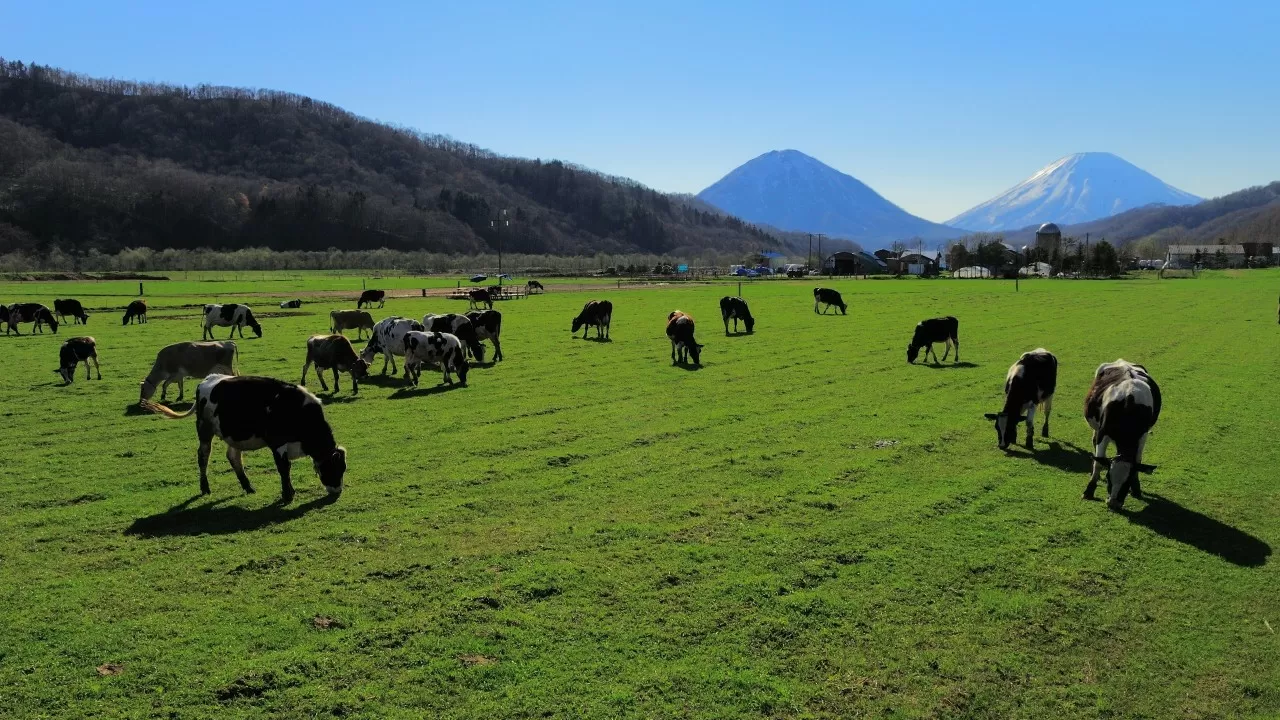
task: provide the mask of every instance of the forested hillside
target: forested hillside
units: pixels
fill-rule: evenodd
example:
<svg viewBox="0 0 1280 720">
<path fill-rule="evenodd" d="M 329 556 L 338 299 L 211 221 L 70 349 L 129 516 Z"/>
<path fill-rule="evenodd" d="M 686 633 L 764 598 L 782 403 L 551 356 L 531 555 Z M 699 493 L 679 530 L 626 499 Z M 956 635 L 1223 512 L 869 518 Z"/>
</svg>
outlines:
<svg viewBox="0 0 1280 720">
<path fill-rule="evenodd" d="M 562 163 L 504 157 L 449 138 L 371 122 L 327 103 L 284 92 L 208 86 L 183 87 L 89 78 L 55 69 L 0 60 L 0 253 L 17 249 L 114 252 L 125 247 L 322 249 L 384 248 L 468 254 L 504 249 L 509 252 L 586 255 L 598 252 L 692 255 L 701 250 L 776 250 L 782 241 L 761 228 L 625 180 Z"/>
</svg>

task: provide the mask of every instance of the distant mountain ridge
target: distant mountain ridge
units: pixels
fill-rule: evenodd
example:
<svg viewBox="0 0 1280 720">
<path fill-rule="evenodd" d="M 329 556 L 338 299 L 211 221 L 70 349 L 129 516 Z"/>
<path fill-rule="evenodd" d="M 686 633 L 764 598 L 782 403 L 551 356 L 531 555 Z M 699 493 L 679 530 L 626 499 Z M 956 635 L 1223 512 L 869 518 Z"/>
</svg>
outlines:
<svg viewBox="0 0 1280 720">
<path fill-rule="evenodd" d="M 959 236 L 964 232 L 913 215 L 894 204 L 857 179 L 797 150 L 775 150 L 763 154 L 738 167 L 697 195 L 700 200 L 749 222 L 766 225 L 787 231 L 820 233 L 864 243 L 885 243 L 919 237 L 931 242 Z"/>
<path fill-rule="evenodd" d="M 1088 222 L 1152 204 L 1180 206 L 1198 203 L 1201 198 L 1168 185 L 1151 174 L 1111 153 L 1103 152 L 1086 152 L 1066 156 L 1051 163 L 1009 190 L 949 220 L 948 225 L 975 231 L 1016 230 L 1046 222 L 1062 225 Z"/>
</svg>

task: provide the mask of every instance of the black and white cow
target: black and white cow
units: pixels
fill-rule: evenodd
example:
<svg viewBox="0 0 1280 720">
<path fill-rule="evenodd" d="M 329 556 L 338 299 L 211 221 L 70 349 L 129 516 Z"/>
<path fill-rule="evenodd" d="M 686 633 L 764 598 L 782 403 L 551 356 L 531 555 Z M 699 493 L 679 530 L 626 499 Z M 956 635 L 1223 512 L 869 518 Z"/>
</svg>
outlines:
<svg viewBox="0 0 1280 720">
<path fill-rule="evenodd" d="M 88 315 L 84 310 L 82 304 L 77 299 L 55 299 L 54 304 L 54 314 L 64 323 L 67 316 L 73 317 L 73 324 L 80 323 L 87 324 Z"/>
<path fill-rule="evenodd" d="M 545 288 L 541 282 L 532 279 L 527 282 L 527 293 L 532 294 L 535 289 L 540 292 L 545 292 Z"/>
<path fill-rule="evenodd" d="M 198 385 L 195 404 L 183 414 L 149 401 L 142 402 L 143 409 L 172 418 L 182 418 L 195 414 L 199 444 L 198 455 L 201 494 L 210 494 L 207 471 L 213 437 L 221 437 L 228 447 L 226 456 L 246 494 L 255 492 L 242 466 L 242 452 L 265 448 L 271 449 L 280 476 L 283 502 L 291 502 L 295 493 L 290 479 L 291 461 L 309 455 L 324 487 L 333 497 L 341 493 L 346 469 L 346 450 L 336 444 L 332 430 L 325 417 L 322 402 L 305 388 L 273 378 L 214 374 L 207 377 Z"/>
<path fill-rule="evenodd" d="M 463 343 L 465 351 L 479 363 L 484 363 L 484 347 L 480 343 L 475 329 L 468 315 L 450 313 L 443 315 L 437 315 L 428 313 L 422 319 L 422 324 L 425 332 L 435 332 L 448 333 L 456 336 Z"/>
<path fill-rule="evenodd" d="M 19 323 L 34 322 L 33 333 L 37 331 L 43 334 L 43 326 L 47 323 L 56 335 L 59 323 L 49 308 L 39 303 L 18 303 L 9 307 L 8 327 L 6 331 L 6 335 L 12 332 L 20 335 Z"/>
<path fill-rule="evenodd" d="M 122 325 L 128 325 L 135 321 L 139 323 L 147 323 L 147 304 L 145 300 L 138 299 L 131 302 L 127 307 L 122 320 Z"/>
<path fill-rule="evenodd" d="M 815 301 L 814 308 L 815 313 L 819 312 L 818 307 L 820 303 L 825 305 L 820 314 L 826 314 L 830 307 L 835 306 L 839 308 L 842 314 L 847 314 L 847 305 L 843 302 L 841 294 L 835 290 L 827 288 L 814 288 L 813 293 Z"/>
<path fill-rule="evenodd" d="M 1026 422 L 1026 448 L 1033 449 L 1034 417 L 1038 405 L 1043 411 L 1042 437 L 1049 437 L 1049 421 L 1056 384 L 1058 363 L 1056 357 L 1050 352 L 1041 348 L 1023 354 L 1010 368 L 1006 376 L 1004 408 L 998 413 L 986 413 L 986 418 L 995 422 L 999 448 L 1003 450 L 1016 443 L 1017 423 Z"/>
<path fill-rule="evenodd" d="M 395 316 L 382 320 L 374 326 L 367 344 L 361 353 L 361 357 L 370 364 L 378 353 L 384 356 L 384 365 L 380 374 L 385 375 L 389 361 L 393 374 L 397 371 L 395 356 L 405 356 L 404 337 L 410 331 L 424 331 L 424 326 L 416 320 Z"/>
<path fill-rule="evenodd" d="M 666 333 L 672 345 L 671 357 L 673 365 L 678 363 L 687 363 L 691 357 L 695 366 L 700 366 L 700 351 L 704 346 L 697 343 L 694 337 L 695 323 L 692 317 L 686 313 L 676 310 L 669 314 L 666 329 Z"/>
<path fill-rule="evenodd" d="M 469 368 L 461 341 L 450 333 L 411 331 L 406 334 L 404 339 L 405 353 L 405 376 L 413 386 L 417 386 L 422 364 L 438 365 L 442 369 L 444 383 L 453 384 L 450 374 L 451 369 L 458 373 L 462 387 L 466 387 Z"/>
<path fill-rule="evenodd" d="M 339 334 L 311 336 L 307 343 L 307 350 L 300 384 L 305 386 L 307 373 L 312 364 L 315 365 L 320 384 L 325 391 L 329 390 L 324 379 L 324 371 L 331 369 L 333 373 L 334 393 L 339 391 L 339 372 L 348 372 L 351 376 L 353 395 L 358 394 L 358 381 L 367 375 L 369 362 L 358 356 L 349 339 Z"/>
<path fill-rule="evenodd" d="M 204 306 L 203 334 L 202 339 L 214 339 L 212 328 L 216 326 L 232 328 L 229 338 L 233 337 L 238 329 L 240 338 L 244 338 L 243 329 L 245 325 L 249 326 L 257 337 L 262 337 L 262 329 L 248 306 L 237 304 L 210 304 Z"/>
<path fill-rule="evenodd" d="M 493 308 L 493 300 L 492 295 L 488 289 L 480 288 L 468 290 L 469 305 L 469 309 L 473 310 L 478 309 L 480 304 L 484 304 L 488 310 Z"/>
<path fill-rule="evenodd" d="M 1161 410 L 1161 394 L 1158 386 L 1144 367 L 1122 359 L 1099 366 L 1085 400 L 1084 411 L 1086 420 L 1093 431 L 1094 461 L 1089 481 L 1083 493 L 1083 499 L 1092 499 L 1103 467 L 1107 467 L 1108 508 L 1115 510 L 1122 508 L 1126 494 L 1132 491 L 1134 497 L 1142 498 L 1139 473 L 1153 473 L 1156 467 L 1141 463 L 1149 431 L 1156 424 Z M 1115 442 L 1117 455 L 1109 460 L 1106 456 L 1108 445 Z"/>
<path fill-rule="evenodd" d="M 287 301 L 283 301 L 278 305 L 282 309 L 297 309 L 301 307 L 302 303 L 301 299 L 295 299 Z"/>
<path fill-rule="evenodd" d="M 364 290 L 358 300 L 357 309 L 361 308 L 367 305 L 371 307 L 376 302 L 378 308 L 383 308 L 385 301 L 385 291 L 381 290 Z"/>
<path fill-rule="evenodd" d="M 73 383 L 76 368 L 80 362 L 84 362 L 86 369 L 86 380 L 91 379 L 90 368 L 90 360 L 97 371 L 97 379 L 102 380 L 96 352 L 96 342 L 94 338 L 85 336 L 72 338 L 63 343 L 60 349 L 59 369 L 57 371 L 68 385 Z"/>
<path fill-rule="evenodd" d="M 914 364 L 921 348 L 925 348 L 924 362 L 928 361 L 929 353 L 933 354 L 935 364 L 941 364 L 932 348 L 934 343 L 942 342 L 946 344 L 943 360 L 947 359 L 953 345 L 955 349 L 955 357 L 953 362 L 959 362 L 958 321 L 954 316 L 924 320 L 916 325 L 912 340 L 907 349 L 907 356 L 908 362 Z"/>
<path fill-rule="evenodd" d="M 738 332 L 738 321 L 743 320 L 747 333 L 753 333 L 755 321 L 745 300 L 739 297 L 724 296 L 720 301 L 720 306 L 725 327 L 725 333 L 729 336 L 729 320 L 733 318 L 734 332 Z"/>
<path fill-rule="evenodd" d="M 609 339 L 612 310 L 612 302 L 605 300 L 593 300 L 587 302 L 580 313 L 572 322 L 572 331 L 575 335 L 580 328 L 584 331 L 583 339 L 587 338 L 587 329 L 592 326 L 597 327 L 597 338 Z"/>
<path fill-rule="evenodd" d="M 489 340 L 493 343 L 495 353 L 494 362 L 502 360 L 503 356 L 500 344 L 500 337 L 502 318 L 501 312 L 496 310 L 470 311 L 465 315 L 470 319 L 478 340 Z"/>
</svg>

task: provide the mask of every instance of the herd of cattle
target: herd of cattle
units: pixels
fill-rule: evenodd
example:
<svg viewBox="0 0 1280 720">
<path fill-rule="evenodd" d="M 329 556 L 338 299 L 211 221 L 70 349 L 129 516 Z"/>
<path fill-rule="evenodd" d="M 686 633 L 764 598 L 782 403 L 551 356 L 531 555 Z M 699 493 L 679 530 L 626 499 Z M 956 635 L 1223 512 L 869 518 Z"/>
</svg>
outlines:
<svg viewBox="0 0 1280 720">
<path fill-rule="evenodd" d="M 254 492 L 240 462 L 242 452 L 267 447 L 273 451 L 285 501 L 293 499 L 289 460 L 310 456 L 326 490 L 340 494 L 347 453 L 336 443 L 319 399 L 305 388 L 307 373 L 314 364 L 322 389 L 329 391 L 323 373 L 332 372 L 334 392 L 339 392 L 339 373 L 350 374 L 353 395 L 378 354 L 383 356 L 382 374 L 397 372 L 396 357 L 403 358 L 405 380 L 416 387 L 423 364 L 440 368 L 444 383 L 453 384 L 452 372 L 465 387 L 470 367 L 468 358 L 484 363 L 484 339 L 493 344 L 495 362 L 503 359 L 500 341 L 502 316 L 484 291 L 471 291 L 471 311 L 464 314 L 425 315 L 420 321 L 393 315 L 376 323 L 364 307 L 384 306 L 385 292 L 373 290 L 363 292 L 355 309 L 330 312 L 330 334 L 309 337 L 300 385 L 269 378 L 236 375 L 238 349 L 232 338 L 247 326 L 260 338 L 263 328 L 247 305 L 211 304 L 203 306 L 203 340 L 176 343 L 162 348 L 141 385 L 139 403 L 144 409 L 173 418 L 196 415 L 202 493 L 208 493 L 207 466 L 213 436 L 221 437 L 228 447 L 227 458 L 246 492 Z M 1141 462 L 1147 438 L 1161 411 L 1160 388 L 1143 366 L 1120 360 L 1098 366 L 1085 400 L 1084 415 L 1093 432 L 1093 465 L 1083 497 L 1091 500 L 1105 468 L 1109 508 L 1119 509 L 1129 493 L 1141 498 L 1139 475 L 1153 472 L 1155 467 Z M 1002 410 L 985 416 L 994 423 L 1000 450 L 1016 443 L 1018 423 L 1026 424 L 1026 448 L 1033 449 L 1035 411 L 1043 412 L 1042 435 L 1047 437 L 1059 362 L 1051 352 L 1042 348 L 1023 354 L 1007 371 Z M 60 322 L 87 323 L 89 316 L 78 301 L 57 299 L 52 310 L 36 302 L 0 306 L 0 320 L 9 335 L 24 323 L 36 323 L 32 332 L 56 331 Z M 923 348 L 926 363 L 937 342 L 945 344 L 944 362 L 953 350 L 959 363 L 958 319 L 948 316 L 918 322 L 907 348 L 907 361 L 914 364 Z M 672 362 L 699 365 L 703 346 L 696 341 L 694 318 L 678 309 L 668 315 L 666 326 Z M 90 379 L 90 362 L 101 380 L 94 338 L 76 336 L 61 345 L 58 372 L 69 385 L 82 362 Z M 595 327 L 597 340 L 608 341 L 613 309 L 608 300 L 591 300 L 572 321 L 572 334 Z M 745 299 L 725 296 L 719 303 L 726 336 L 742 322 L 748 335 L 754 332 L 755 320 Z M 169 384 L 178 382 L 178 400 L 183 400 L 185 378 L 201 378 L 192 407 L 183 414 L 152 401 L 157 387 L 164 402 Z M 835 289 L 814 288 L 815 314 L 836 307 L 845 315 L 848 307 Z M 146 301 L 136 300 L 127 307 L 122 324 L 147 321 Z M 359 354 L 343 332 L 355 329 L 359 340 L 368 332 L 367 344 Z M 227 341 L 213 341 L 213 327 L 231 327 Z M 301 300 L 281 302 L 281 307 L 300 307 Z M 1117 450 L 1111 459 L 1105 455 L 1113 442 Z"/>
</svg>

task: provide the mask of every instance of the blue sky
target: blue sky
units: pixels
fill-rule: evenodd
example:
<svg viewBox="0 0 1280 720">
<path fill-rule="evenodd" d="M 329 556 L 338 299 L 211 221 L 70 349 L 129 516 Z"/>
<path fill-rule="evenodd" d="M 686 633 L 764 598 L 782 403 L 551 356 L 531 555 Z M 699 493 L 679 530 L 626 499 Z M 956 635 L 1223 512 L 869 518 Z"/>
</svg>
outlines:
<svg viewBox="0 0 1280 720">
<path fill-rule="evenodd" d="M 552 2 L 548 3 L 428 2 L 113 3 L 0 1 L 0 55 L 99 76 L 273 88 L 311 95 L 372 118 L 450 135 L 506 154 L 568 160 L 670 191 L 697 192 L 738 165 L 770 149 L 796 148 L 857 177 L 907 210 L 941 222 L 1017 183 L 1043 165 L 1072 151 L 1112 151 L 1182 189 L 1207 197 L 1280 179 L 1280 95 L 1278 88 L 1280 2 L 1088 2 L 1055 3 L 857 2 Z"/>
</svg>

